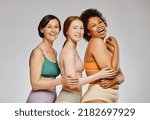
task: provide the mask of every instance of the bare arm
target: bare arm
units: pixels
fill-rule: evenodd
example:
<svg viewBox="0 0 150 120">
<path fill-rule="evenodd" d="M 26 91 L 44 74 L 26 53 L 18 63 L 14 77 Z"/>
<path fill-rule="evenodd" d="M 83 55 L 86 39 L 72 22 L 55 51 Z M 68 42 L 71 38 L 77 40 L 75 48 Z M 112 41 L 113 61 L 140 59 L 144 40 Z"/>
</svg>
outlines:
<svg viewBox="0 0 150 120">
<path fill-rule="evenodd" d="M 112 80 L 106 79 L 101 80 L 101 82 L 99 82 L 99 85 L 104 88 L 106 89 L 107 88 L 111 88 L 118 89 L 120 84 L 124 82 L 124 78 L 125 79 L 123 74 L 120 68 L 119 70 L 116 77 Z"/>
<path fill-rule="evenodd" d="M 105 78 L 111 79 L 115 77 L 116 73 L 117 73 L 116 70 L 107 68 L 105 68 L 96 73 L 92 75 L 85 77 L 79 78 L 79 84 L 82 85 L 92 82 L 96 80 L 102 79 Z"/>
<path fill-rule="evenodd" d="M 125 79 L 124 75 L 121 69 L 122 68 L 120 68 L 117 75 L 114 79 L 116 79 L 117 83 L 118 85 L 119 83 L 119 85 L 123 83 Z"/>
<path fill-rule="evenodd" d="M 106 45 L 108 50 L 108 46 L 109 46 L 113 47 L 112 60 L 111 58 L 112 62 L 111 60 L 112 66 L 112 67 L 118 71 L 119 69 L 119 48 L 118 44 L 116 40 L 113 36 L 110 36 L 106 38 Z M 111 50 L 110 52 L 112 52 Z"/>
<path fill-rule="evenodd" d="M 120 68 L 117 75 L 114 80 L 116 80 L 116 84 L 112 86 L 111 87 L 111 88 L 118 89 L 119 89 L 119 85 L 123 83 L 125 80 L 125 78 L 122 72 L 121 68 Z"/>
<path fill-rule="evenodd" d="M 66 78 L 64 82 L 63 80 L 63 84 L 70 87 L 70 88 L 74 88 L 79 86 L 79 79 L 76 78 L 75 63 L 75 54 L 74 50 L 70 49 L 67 49 L 63 51 L 63 58 L 62 56 L 63 62 L 65 73 Z"/>
<path fill-rule="evenodd" d="M 118 89 L 120 84 L 124 82 L 125 79 L 121 69 L 119 66 L 119 63 L 118 65 L 118 72 L 116 76 L 113 80 L 110 81 L 109 79 L 104 79 L 100 81 L 102 82 L 99 82 L 100 86 L 104 88 L 109 88 L 110 87 L 116 89 Z M 118 45 L 119 44 L 115 42 L 118 42 L 116 40 L 114 41 L 112 40 L 111 42 L 110 40 L 106 38 L 106 44 L 107 48 L 112 54 L 113 55 L 114 55 L 115 49 Z M 119 59 L 119 50 L 118 52 L 118 61 Z"/>
<path fill-rule="evenodd" d="M 87 83 L 92 82 L 97 80 L 106 78 L 109 79 L 113 79 L 116 75 L 117 71 L 116 73 L 115 69 L 108 69 L 111 68 L 116 68 L 117 70 L 118 64 L 118 50 L 117 46 L 118 47 L 116 42 L 113 37 L 109 37 L 106 39 L 111 39 L 110 43 L 109 41 L 107 42 L 115 47 L 114 53 L 113 60 L 112 62 L 112 58 L 106 46 L 102 40 L 98 38 L 95 38 L 95 42 L 92 47 L 94 49 L 90 50 L 92 51 L 94 55 L 93 55 L 97 62 L 98 61 L 99 61 L 98 64 L 101 70 L 97 73 L 89 76 L 87 77 L 81 78 L 79 79 L 80 85 L 83 85 Z M 113 63 L 113 64 L 110 63 L 114 62 Z M 109 68 L 104 68 L 107 67 Z M 98 48 L 100 49 L 97 49 Z M 98 51 L 100 52 L 97 52 Z M 98 56 L 100 57 L 97 57 Z"/>
<path fill-rule="evenodd" d="M 95 38 L 94 42 L 93 43 L 91 49 L 92 47 L 92 54 L 94 58 L 96 61 L 96 62 L 98 65 L 100 69 L 107 67 L 115 69 L 118 69 L 114 66 L 113 66 L 112 62 L 116 62 L 114 63 L 118 64 L 117 61 L 116 57 L 114 60 L 114 58 L 112 59 L 110 54 L 104 42 L 102 42 L 104 41 L 98 38 Z"/>
<path fill-rule="evenodd" d="M 66 77 L 67 76 L 71 76 L 75 78 L 76 77 L 75 72 L 75 54 L 73 50 L 68 49 L 64 51 L 62 52 L 64 52 L 63 55 L 63 62 L 65 70 Z"/>
<path fill-rule="evenodd" d="M 108 51 L 107 47 L 101 39 L 96 38 L 94 43 L 93 44 L 92 43 L 93 47 L 92 46 L 93 50 L 91 50 L 94 58 L 96 61 L 100 69 L 101 69 L 107 66 L 111 68 L 113 68 L 117 70 L 118 72 L 118 64 L 119 54 L 118 56 L 119 52 L 116 44 L 116 46 L 113 44 L 115 43 L 111 43 L 115 41 L 111 40 L 113 41 L 110 41 L 110 44 L 114 45 L 116 47 L 113 53 L 115 55 L 111 56 L 109 50 Z M 104 87 L 102 86 L 105 86 L 106 87 L 111 84 L 111 85 L 115 85 L 117 81 L 115 80 L 117 79 L 111 79 L 111 82 L 110 79 L 105 78 L 105 79 L 102 80 L 101 78 L 101 81 L 99 81 L 100 86 Z"/>
<path fill-rule="evenodd" d="M 81 78 L 78 79 L 80 80 L 75 79 L 76 75 L 75 66 L 75 54 L 74 50 L 68 49 L 67 49 L 63 51 L 63 57 L 62 57 L 64 65 L 65 71 L 65 75 L 68 76 L 66 80 L 66 84 L 65 82 L 63 83 L 67 85 L 71 88 L 74 88 L 80 86 L 78 85 L 83 85 L 87 83 L 91 82 L 95 80 L 97 80 L 101 78 L 111 78 L 115 76 L 116 75 L 116 71 L 115 70 L 111 70 L 108 68 L 106 68 L 95 74 L 87 77 Z"/>
<path fill-rule="evenodd" d="M 43 61 L 43 56 L 42 52 L 38 49 L 35 49 L 31 54 L 29 63 L 30 65 L 30 79 L 33 90 L 48 90 L 53 89 L 57 85 L 61 84 L 61 82 L 62 78 L 54 79 L 56 78 L 41 78 L 41 74 Z"/>
</svg>

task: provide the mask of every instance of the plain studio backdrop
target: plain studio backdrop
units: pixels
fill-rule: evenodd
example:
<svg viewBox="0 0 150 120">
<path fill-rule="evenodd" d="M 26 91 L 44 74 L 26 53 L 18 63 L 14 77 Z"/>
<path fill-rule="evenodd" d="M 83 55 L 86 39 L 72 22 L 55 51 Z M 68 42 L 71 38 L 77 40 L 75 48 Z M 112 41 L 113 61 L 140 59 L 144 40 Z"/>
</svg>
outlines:
<svg viewBox="0 0 150 120">
<path fill-rule="evenodd" d="M 37 28 L 40 21 L 45 15 L 50 14 L 56 15 L 61 21 L 63 28 L 63 23 L 65 19 L 69 16 L 76 15 L 80 15 L 83 10 L 90 8 L 96 8 L 103 13 L 107 21 L 108 25 L 108 35 L 114 35 L 117 39 L 120 46 L 120 65 L 125 76 L 125 82 L 120 86 L 119 93 L 119 98 L 118 102 L 125 103 L 150 102 L 150 93 L 149 95 L 150 87 L 150 52 L 150 39 L 149 35 L 150 31 L 150 0 L 73 0 L 17 0 L 0 0 L 0 66 L 0 102 L 7 102 L 24 103 L 28 97 L 31 87 L 29 77 L 29 57 L 32 50 L 35 46 L 41 42 L 41 39 L 38 34 Z M 54 43 L 54 47 L 57 51 L 59 53 L 65 40 L 61 30 L 61 32 L 58 38 Z M 87 43 L 83 38 L 78 44 L 77 49 L 78 50 L 82 60 L 83 60 L 85 50 Z M 60 84 L 57 88 L 57 92 L 59 93 L 61 88 Z M 87 84 L 83 88 L 83 93 L 87 90 Z M 85 76 L 85 72 L 84 70 L 83 76 Z"/>
</svg>

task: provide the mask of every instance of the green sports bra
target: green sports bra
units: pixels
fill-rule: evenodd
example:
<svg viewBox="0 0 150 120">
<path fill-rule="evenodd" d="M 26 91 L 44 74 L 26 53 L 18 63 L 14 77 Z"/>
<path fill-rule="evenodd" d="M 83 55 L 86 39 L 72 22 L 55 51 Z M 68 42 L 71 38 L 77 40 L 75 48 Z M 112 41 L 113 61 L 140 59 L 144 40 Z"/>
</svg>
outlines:
<svg viewBox="0 0 150 120">
<path fill-rule="evenodd" d="M 49 60 L 48 60 L 44 54 L 43 52 L 44 59 L 44 63 L 43 63 L 41 76 L 46 77 L 50 77 L 55 78 L 60 74 L 60 70 L 57 62 L 56 60 L 56 63 L 52 62 Z"/>
</svg>

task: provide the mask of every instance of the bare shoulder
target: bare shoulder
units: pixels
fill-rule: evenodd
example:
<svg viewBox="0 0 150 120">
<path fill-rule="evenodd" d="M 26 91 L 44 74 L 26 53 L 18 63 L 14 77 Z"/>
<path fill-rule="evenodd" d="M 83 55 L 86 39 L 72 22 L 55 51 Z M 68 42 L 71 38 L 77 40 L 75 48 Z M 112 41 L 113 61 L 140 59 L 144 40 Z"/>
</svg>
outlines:
<svg viewBox="0 0 150 120">
<path fill-rule="evenodd" d="M 33 49 L 30 56 L 30 59 L 38 58 L 42 58 L 43 56 L 42 50 L 37 47 L 38 48 Z"/>
<path fill-rule="evenodd" d="M 29 61 L 29 65 L 33 64 L 34 63 L 36 62 L 34 61 L 42 61 L 43 57 L 43 55 L 42 51 L 38 48 L 39 49 L 36 48 L 34 49 L 33 49 L 30 55 Z"/>
<path fill-rule="evenodd" d="M 69 55 L 74 55 L 75 53 L 74 49 L 68 48 L 64 48 L 62 51 L 65 56 L 69 56 L 67 55 L 71 56 Z"/>
<path fill-rule="evenodd" d="M 41 49 L 37 47 L 38 48 L 36 48 L 32 50 L 32 54 L 38 56 L 42 56 L 43 54 Z"/>
<path fill-rule="evenodd" d="M 74 59 L 75 55 L 75 53 L 73 49 L 65 48 L 63 48 L 60 54 L 61 57 L 59 58 L 67 60 Z"/>
<path fill-rule="evenodd" d="M 106 47 L 105 43 L 104 42 L 101 38 L 92 38 L 90 44 L 91 47 L 94 48 L 98 48 L 96 47 L 102 48 Z"/>
</svg>

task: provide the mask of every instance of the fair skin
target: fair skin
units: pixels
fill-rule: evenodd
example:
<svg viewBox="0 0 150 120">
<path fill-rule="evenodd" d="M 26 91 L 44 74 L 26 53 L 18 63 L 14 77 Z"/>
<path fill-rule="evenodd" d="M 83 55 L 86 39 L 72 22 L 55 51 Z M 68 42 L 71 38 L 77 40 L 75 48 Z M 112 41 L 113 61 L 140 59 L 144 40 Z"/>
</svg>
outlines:
<svg viewBox="0 0 150 120">
<path fill-rule="evenodd" d="M 91 62 L 96 61 L 97 64 L 100 70 L 106 67 L 108 67 L 116 70 L 117 72 L 117 74 L 115 78 L 111 79 L 104 79 L 94 82 L 102 87 L 106 89 L 107 88 L 111 88 L 115 89 L 118 88 L 118 84 L 120 84 L 123 82 L 124 78 L 124 77 L 118 63 L 119 63 L 119 48 L 118 44 L 116 40 L 113 36 L 110 36 L 105 39 L 106 43 L 105 44 L 104 39 L 106 36 L 106 31 L 107 33 L 106 27 L 103 21 L 98 17 L 93 17 L 89 18 L 87 27 L 89 32 L 88 33 L 91 37 L 90 41 L 89 41 L 85 56 L 85 61 Z M 87 103 L 102 103 L 106 101 L 101 100 L 90 100 L 92 101 L 87 101 Z M 86 74 L 89 75 L 87 76 L 95 74 L 95 72 L 91 72 Z"/>
<path fill-rule="evenodd" d="M 67 42 L 61 52 L 60 57 L 60 66 L 63 66 L 65 69 L 65 75 L 68 76 L 75 78 L 79 78 L 80 79 L 72 80 L 66 80 L 65 83 L 66 85 L 64 89 L 70 89 L 70 91 L 79 92 L 81 93 L 81 88 L 79 89 L 76 88 L 80 86 L 81 87 L 83 85 L 96 80 L 98 79 L 107 78 L 112 78 L 116 75 L 116 71 L 113 69 L 105 68 L 99 72 L 93 75 L 86 77 L 82 77 L 83 67 L 82 61 L 81 60 L 79 56 L 77 51 L 76 50 L 77 43 L 83 36 L 84 32 L 83 23 L 81 21 L 77 20 L 76 20 L 72 22 L 67 32 Z M 66 87 L 67 86 L 69 87 Z"/>
<path fill-rule="evenodd" d="M 46 78 L 41 76 L 42 68 L 42 66 L 44 62 L 44 58 L 43 54 L 52 62 L 56 62 L 57 55 L 56 51 L 51 47 L 53 47 L 53 43 L 56 39 L 58 36 L 60 31 L 59 26 L 59 24 L 57 20 L 55 19 L 51 19 L 53 20 L 50 20 L 46 26 L 47 27 L 42 28 L 41 31 L 44 35 L 42 42 L 33 50 L 31 54 L 29 63 L 30 65 L 30 79 L 33 91 L 34 90 L 55 90 L 56 85 L 57 85 L 61 84 L 62 78 Z"/>
<path fill-rule="evenodd" d="M 76 50 L 77 43 L 82 37 L 84 32 L 83 23 L 79 20 L 74 20 L 70 25 L 70 26 L 66 34 L 67 34 L 67 41 L 60 54 L 60 67 L 63 67 L 64 69 L 64 74 L 61 75 L 65 76 L 63 75 L 69 76 L 73 78 L 78 78 L 82 77 L 83 65 L 79 56 Z M 69 82 L 71 83 L 69 85 L 68 82 L 65 81 L 63 89 L 67 89 L 67 90 L 75 92 L 79 92 L 79 93 L 81 92 L 81 88 L 72 89 L 70 89 L 74 86 L 78 85 L 78 79 L 75 80 L 69 80 L 73 82 Z M 76 62 L 78 62 L 78 66 L 76 69 Z M 76 70 L 77 69 L 79 70 Z"/>
</svg>

